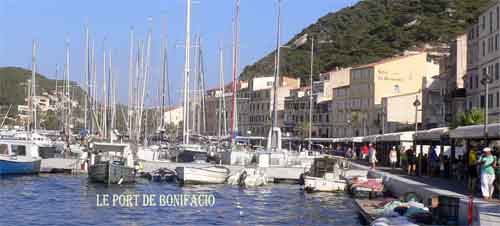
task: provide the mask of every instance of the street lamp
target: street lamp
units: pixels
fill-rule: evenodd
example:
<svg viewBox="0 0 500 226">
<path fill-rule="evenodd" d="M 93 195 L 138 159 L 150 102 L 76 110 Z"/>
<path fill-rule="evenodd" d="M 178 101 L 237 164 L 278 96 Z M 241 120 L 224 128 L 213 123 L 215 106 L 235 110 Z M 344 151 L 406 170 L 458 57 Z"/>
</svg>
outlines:
<svg viewBox="0 0 500 226">
<path fill-rule="evenodd" d="M 415 135 L 417 134 L 418 130 L 418 108 L 421 104 L 420 100 L 418 99 L 418 95 L 416 95 L 416 98 L 414 102 L 413 101 L 413 105 L 415 108 Z M 418 176 L 422 175 L 421 174 L 422 156 L 422 150 L 419 151 L 418 162 Z M 414 141 L 414 149 L 416 154 L 416 150 L 417 144 L 416 146 L 416 141 Z"/>
<path fill-rule="evenodd" d="M 489 96 L 489 83 L 490 85 L 493 81 L 489 74 L 487 70 L 484 70 L 483 73 L 483 77 L 481 80 L 481 85 L 482 83 L 485 87 L 485 103 L 484 122 L 484 131 L 485 145 L 486 145 L 488 138 L 488 133 L 487 129 L 488 121 L 489 101 L 488 94 Z"/>
<path fill-rule="evenodd" d="M 354 133 L 352 127 L 352 123 L 350 119 L 348 119 L 347 122 L 348 125 L 350 130 L 351 130 L 351 134 L 350 136 L 351 138 L 354 137 Z M 354 142 L 352 141 L 351 140 L 352 144 L 352 149 L 354 152 Z"/>
</svg>

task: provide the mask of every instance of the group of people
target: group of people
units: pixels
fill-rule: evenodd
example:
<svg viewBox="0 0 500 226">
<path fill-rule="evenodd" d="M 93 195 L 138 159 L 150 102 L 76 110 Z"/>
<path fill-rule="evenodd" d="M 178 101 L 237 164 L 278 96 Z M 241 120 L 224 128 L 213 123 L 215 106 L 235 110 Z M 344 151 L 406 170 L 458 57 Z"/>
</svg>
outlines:
<svg viewBox="0 0 500 226">
<path fill-rule="evenodd" d="M 482 154 L 478 155 L 476 148 L 472 148 L 469 152 L 454 161 L 442 153 L 438 153 L 435 148 L 431 147 L 429 155 L 425 154 L 422 158 L 422 162 L 421 171 L 423 175 L 434 176 L 441 176 L 447 178 L 451 176 L 455 177 L 459 180 L 467 175 L 468 185 L 468 190 L 473 193 L 475 189 L 478 177 L 480 180 L 480 186 L 482 195 L 486 201 L 492 199 L 494 190 L 500 199 L 500 152 L 495 156 L 491 148 L 487 147 L 482 149 Z M 345 157 L 351 159 L 359 159 L 368 160 L 371 169 L 374 169 L 379 161 L 377 158 L 377 151 L 374 145 L 371 143 L 358 148 L 356 151 L 349 147 L 345 153 Z M 400 152 L 400 159 L 399 165 L 407 171 L 408 175 L 416 175 L 418 159 L 416 153 L 411 148 Z M 389 163 L 392 170 L 398 166 L 398 154 L 399 150 L 394 145 L 389 152 Z"/>
<path fill-rule="evenodd" d="M 474 193 L 476 186 L 478 175 L 480 179 L 480 186 L 483 198 L 486 200 L 489 200 L 493 198 L 493 194 L 496 189 L 497 195 L 500 199 L 500 160 L 497 156 L 493 155 L 491 147 L 486 147 L 482 149 L 482 154 L 478 157 L 476 148 L 472 148 L 469 152 L 467 161 L 468 165 L 467 167 L 468 185 L 469 192 Z"/>
<path fill-rule="evenodd" d="M 371 142 L 369 145 L 365 145 L 361 147 L 359 152 L 355 152 L 351 147 L 347 148 L 346 152 L 345 153 L 345 157 L 349 159 L 367 159 L 370 164 L 371 169 L 375 169 L 378 160 L 376 156 L 377 155 L 377 151 L 375 147 Z"/>
</svg>

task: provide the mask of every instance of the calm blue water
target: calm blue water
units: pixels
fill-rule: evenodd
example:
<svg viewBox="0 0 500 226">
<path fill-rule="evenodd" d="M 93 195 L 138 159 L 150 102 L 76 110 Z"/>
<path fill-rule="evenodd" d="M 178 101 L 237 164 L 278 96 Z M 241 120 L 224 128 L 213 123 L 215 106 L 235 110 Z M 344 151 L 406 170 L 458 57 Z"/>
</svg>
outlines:
<svg viewBox="0 0 500 226">
<path fill-rule="evenodd" d="M 36 176 L 23 176 L 0 178 L 0 225 L 125 225 L 129 226 L 150 225 L 343 225 L 359 225 L 356 209 L 351 200 L 345 194 L 331 194 L 327 193 L 307 194 L 302 193 L 296 185 L 277 184 L 251 189 L 241 189 L 232 186 L 222 185 L 180 187 L 174 184 L 158 183 L 151 183 L 145 180 L 140 180 L 137 184 L 106 187 L 104 185 L 88 183 L 86 176 L 57 175 L 52 174 Z M 98 207 L 97 194 L 100 198 L 104 194 L 114 195 L 127 194 L 136 194 L 140 197 L 145 194 L 165 195 L 163 197 L 178 195 L 206 194 L 215 197 L 215 204 L 211 207 L 179 206 L 162 206 L 142 206 L 144 200 L 139 197 L 138 206 L 130 207 L 122 207 L 117 201 L 115 207 L 111 206 L 112 198 L 110 198 L 110 207 Z M 169 204 L 175 204 L 172 198 Z M 159 205 L 159 196 L 156 200 Z"/>
</svg>

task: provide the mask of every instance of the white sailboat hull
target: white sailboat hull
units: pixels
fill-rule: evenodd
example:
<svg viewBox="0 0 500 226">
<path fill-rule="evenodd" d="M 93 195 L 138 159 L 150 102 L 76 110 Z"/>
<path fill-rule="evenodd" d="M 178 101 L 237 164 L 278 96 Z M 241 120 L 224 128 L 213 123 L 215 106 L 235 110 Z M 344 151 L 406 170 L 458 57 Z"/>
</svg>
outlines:
<svg viewBox="0 0 500 226">
<path fill-rule="evenodd" d="M 331 192 L 344 191 L 346 187 L 346 182 L 345 180 L 335 179 L 328 179 L 316 177 L 305 176 L 304 181 L 304 186 L 306 191 L 317 192 Z"/>
<path fill-rule="evenodd" d="M 175 169 L 179 182 L 183 184 L 220 184 L 225 182 L 229 174 L 229 170 L 226 167 L 210 166 L 202 168 L 188 167 L 178 167 Z"/>
</svg>

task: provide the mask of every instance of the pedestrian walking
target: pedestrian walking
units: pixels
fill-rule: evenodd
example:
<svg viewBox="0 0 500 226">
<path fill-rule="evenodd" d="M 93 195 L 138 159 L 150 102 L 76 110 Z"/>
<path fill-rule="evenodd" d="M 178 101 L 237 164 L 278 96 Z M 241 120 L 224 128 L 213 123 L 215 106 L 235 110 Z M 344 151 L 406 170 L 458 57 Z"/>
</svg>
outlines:
<svg viewBox="0 0 500 226">
<path fill-rule="evenodd" d="M 496 177 L 495 183 L 495 187 L 497 194 L 497 198 L 500 199 L 500 152 L 499 154 L 497 149 L 497 161 L 495 170 L 496 174 L 495 179 Z"/>
<path fill-rule="evenodd" d="M 416 161 L 417 163 L 416 157 L 412 149 L 409 149 L 406 153 L 408 165 L 407 169 L 408 175 L 415 175 L 416 171 Z"/>
<path fill-rule="evenodd" d="M 467 177 L 468 189 L 469 193 L 470 193 L 474 194 L 478 175 L 477 170 L 477 156 L 476 147 L 475 149 L 474 147 L 469 150 L 467 162 Z"/>
<path fill-rule="evenodd" d="M 371 169 L 375 169 L 376 165 L 376 164 L 378 161 L 376 157 L 376 150 L 372 143 L 370 143 L 369 146 L 369 153 L 368 151 L 369 162 L 371 165 Z"/>
<path fill-rule="evenodd" d="M 491 148 L 487 147 L 483 149 L 483 154 L 480 158 L 478 162 L 480 164 L 481 168 L 481 188 L 484 200 L 490 200 L 492 196 L 494 190 L 493 183 L 495 179 L 495 175 L 494 168 L 495 167 L 497 162 L 496 157 L 492 155 L 491 150 Z"/>
<path fill-rule="evenodd" d="M 396 148 L 397 147 L 393 146 L 390 151 L 389 155 L 391 168 L 394 169 L 396 167 L 397 159 L 397 153 Z"/>
<path fill-rule="evenodd" d="M 369 149 L 365 144 L 361 149 L 362 154 L 362 158 L 363 160 L 366 159 L 367 155 L 368 155 Z"/>
</svg>

